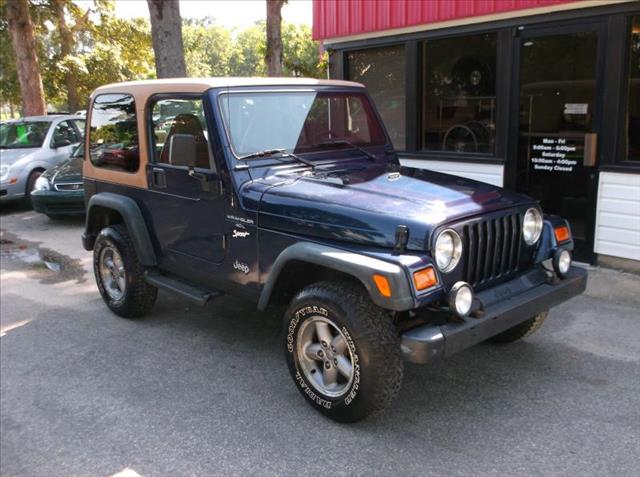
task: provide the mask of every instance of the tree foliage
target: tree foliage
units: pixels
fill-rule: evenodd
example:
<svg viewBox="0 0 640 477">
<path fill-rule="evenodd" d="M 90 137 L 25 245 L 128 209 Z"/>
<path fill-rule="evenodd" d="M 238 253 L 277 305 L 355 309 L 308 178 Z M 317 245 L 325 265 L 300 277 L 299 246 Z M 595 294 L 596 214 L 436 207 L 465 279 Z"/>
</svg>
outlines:
<svg viewBox="0 0 640 477">
<path fill-rule="evenodd" d="M 66 72 L 72 72 L 75 78 L 80 107 L 86 107 L 89 95 L 97 87 L 108 83 L 140 79 L 154 78 L 156 74 L 149 18 L 126 19 L 115 17 L 114 1 L 108 0 L 95 0 L 88 10 L 70 0 L 63 0 L 66 23 L 73 33 L 73 50 L 64 56 L 55 2 L 61 0 L 30 0 L 30 7 L 36 35 L 38 52 L 46 99 L 50 107 L 59 110 L 69 110 Z M 241 30 L 225 28 L 210 17 L 201 19 L 183 19 L 182 31 L 188 76 L 265 76 L 266 22 L 261 21 Z M 318 44 L 311 39 L 310 26 L 285 23 L 282 24 L 283 56 L 283 75 L 289 76 L 297 75 L 322 78 L 326 76 L 326 60 L 319 55 Z M 15 59 L 10 48 L 0 48 L 0 97 L 3 105 L 10 104 L 16 111 L 21 102 Z M 7 0 L 0 0 L 0 45 L 11 45 L 3 6 Z"/>
</svg>

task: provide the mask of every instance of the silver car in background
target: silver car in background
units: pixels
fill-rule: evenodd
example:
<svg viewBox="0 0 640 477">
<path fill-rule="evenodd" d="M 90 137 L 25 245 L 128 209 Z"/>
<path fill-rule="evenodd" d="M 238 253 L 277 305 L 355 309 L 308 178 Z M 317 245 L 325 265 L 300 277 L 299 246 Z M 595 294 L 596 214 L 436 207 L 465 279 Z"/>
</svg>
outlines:
<svg viewBox="0 0 640 477">
<path fill-rule="evenodd" d="M 68 158 L 76 145 L 81 142 L 84 135 L 85 121 L 83 117 L 75 115 L 46 115 L 21 118 L 0 123 L 0 202 L 29 197 L 37 179 L 45 170 Z"/>
</svg>

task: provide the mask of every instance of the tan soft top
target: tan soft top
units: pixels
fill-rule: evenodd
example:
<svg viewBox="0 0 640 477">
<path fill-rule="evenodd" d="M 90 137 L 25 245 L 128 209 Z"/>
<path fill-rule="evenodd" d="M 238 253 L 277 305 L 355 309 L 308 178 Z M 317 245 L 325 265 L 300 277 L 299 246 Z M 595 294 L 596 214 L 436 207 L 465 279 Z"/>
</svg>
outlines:
<svg viewBox="0 0 640 477">
<path fill-rule="evenodd" d="M 138 96 L 150 95 L 165 92 L 183 92 L 196 93 L 203 92 L 210 88 L 216 88 L 252 86 L 319 86 L 364 87 L 361 83 L 337 80 L 323 80 L 308 78 L 268 77 L 212 77 L 210 78 L 179 78 L 133 81 L 109 84 L 97 88 L 92 95 L 108 93 L 124 92 Z"/>
<path fill-rule="evenodd" d="M 140 166 L 137 172 L 132 173 L 107 169 L 94 166 L 91 161 L 85 159 L 83 172 L 85 177 L 132 187 L 147 188 L 146 166 L 149 161 L 148 154 L 148 133 L 145 123 L 145 107 L 150 96 L 163 93 L 202 93 L 211 88 L 224 88 L 254 86 L 289 86 L 302 87 L 325 86 L 354 87 L 365 88 L 362 84 L 353 82 L 334 80 L 323 80 L 304 78 L 220 77 L 218 78 L 180 78 L 134 81 L 109 84 L 98 88 L 91 95 L 92 103 L 97 95 L 113 93 L 125 93 L 133 96 L 137 115 L 140 158 Z M 85 138 L 87 152 L 90 147 L 90 138 L 88 133 Z M 87 119 L 90 125 L 92 108 L 90 108 Z"/>
</svg>

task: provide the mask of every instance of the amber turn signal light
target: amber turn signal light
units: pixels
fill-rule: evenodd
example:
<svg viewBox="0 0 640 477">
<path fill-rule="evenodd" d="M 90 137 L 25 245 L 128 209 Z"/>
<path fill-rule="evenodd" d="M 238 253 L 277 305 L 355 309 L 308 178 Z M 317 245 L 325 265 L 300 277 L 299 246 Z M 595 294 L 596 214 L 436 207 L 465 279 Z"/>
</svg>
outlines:
<svg viewBox="0 0 640 477">
<path fill-rule="evenodd" d="M 414 271 L 413 277 L 415 288 L 419 291 L 421 291 L 431 287 L 437 284 L 437 278 L 433 267 L 428 267 L 415 272 Z"/>
<path fill-rule="evenodd" d="M 555 237 L 558 243 L 566 241 L 570 239 L 570 232 L 568 227 L 566 226 L 562 226 L 554 229 Z"/>
<path fill-rule="evenodd" d="M 391 297 L 391 288 L 388 279 L 382 275 L 374 274 L 373 279 L 377 287 L 380 294 L 385 297 Z"/>
</svg>

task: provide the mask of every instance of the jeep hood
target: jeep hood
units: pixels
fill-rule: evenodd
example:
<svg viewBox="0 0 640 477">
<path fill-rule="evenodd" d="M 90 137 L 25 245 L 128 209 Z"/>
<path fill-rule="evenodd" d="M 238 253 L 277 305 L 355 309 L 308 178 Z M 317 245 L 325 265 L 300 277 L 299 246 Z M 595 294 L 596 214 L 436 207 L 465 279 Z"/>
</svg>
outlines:
<svg viewBox="0 0 640 477">
<path fill-rule="evenodd" d="M 394 247 L 396 227 L 403 224 L 409 228 L 409 241 L 407 248 L 413 250 L 426 250 L 430 233 L 438 225 L 489 212 L 534 202 L 530 198 L 484 183 L 421 169 L 385 165 L 379 166 L 368 163 L 367 167 L 328 171 L 317 169 L 315 173 L 306 175 L 282 174 L 264 178 L 258 181 L 264 187 L 259 206 L 258 220 L 261 227 L 330 240 L 345 241 L 373 246 Z"/>
</svg>

